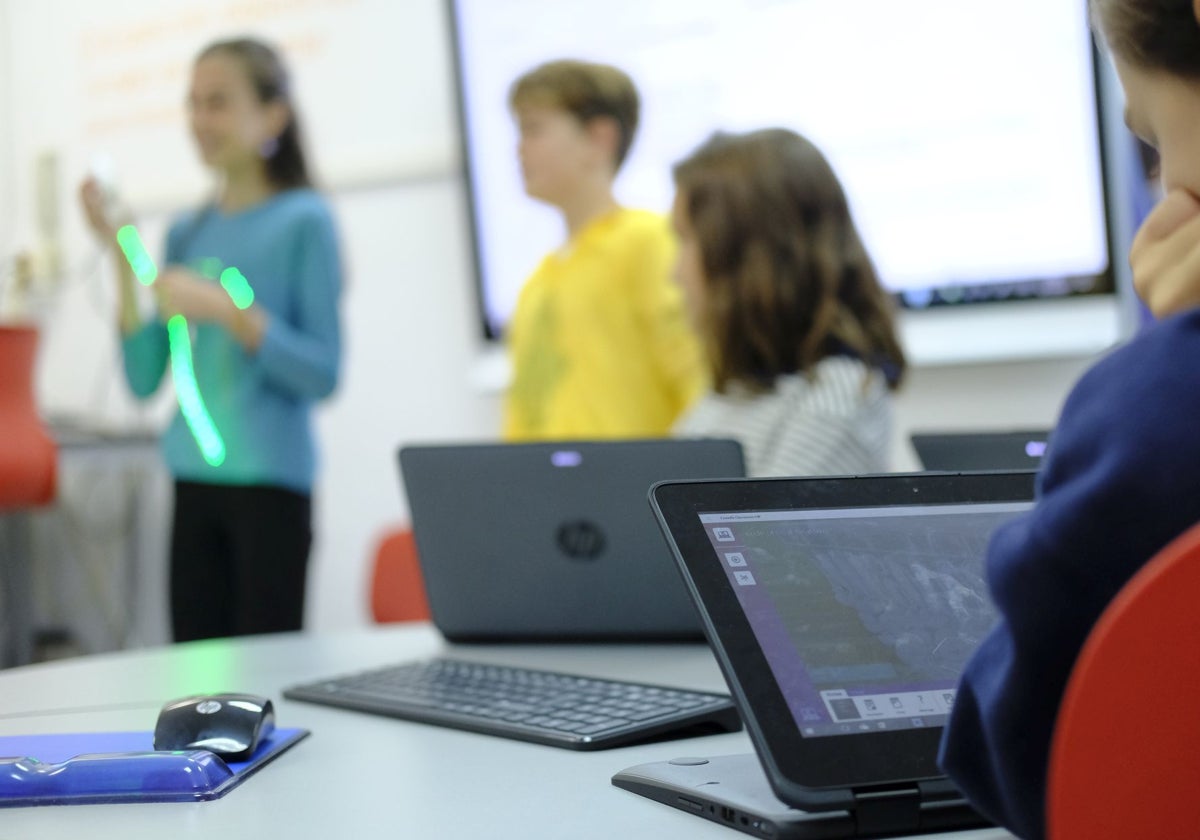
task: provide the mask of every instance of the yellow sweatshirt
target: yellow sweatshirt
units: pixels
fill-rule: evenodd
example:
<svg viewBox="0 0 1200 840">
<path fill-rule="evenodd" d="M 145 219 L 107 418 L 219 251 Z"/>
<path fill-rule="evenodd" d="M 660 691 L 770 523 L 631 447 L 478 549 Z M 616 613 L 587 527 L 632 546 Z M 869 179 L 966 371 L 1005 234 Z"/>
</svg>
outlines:
<svg viewBox="0 0 1200 840">
<path fill-rule="evenodd" d="M 560 250 L 546 257 L 522 289 L 509 329 L 508 340 L 514 379 L 505 399 L 504 438 L 511 440 L 614 438 L 665 436 L 683 410 L 703 391 L 705 382 L 699 344 L 684 314 L 682 294 L 671 278 L 676 245 L 665 218 L 646 211 L 618 209 L 591 222 Z"/>
</svg>

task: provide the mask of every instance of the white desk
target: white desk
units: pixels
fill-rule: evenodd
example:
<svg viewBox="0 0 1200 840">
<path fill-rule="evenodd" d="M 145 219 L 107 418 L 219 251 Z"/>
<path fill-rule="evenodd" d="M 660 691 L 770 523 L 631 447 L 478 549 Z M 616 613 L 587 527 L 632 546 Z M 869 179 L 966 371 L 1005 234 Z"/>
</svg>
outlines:
<svg viewBox="0 0 1200 840">
<path fill-rule="evenodd" d="M 0 838 L 219 838 L 324 838 L 380 836 L 402 838 L 708 838 L 730 840 L 747 836 L 611 786 L 611 774 L 629 765 L 687 755 L 718 755 L 751 751 L 748 737 L 741 733 L 582 753 L 285 700 L 280 693 L 287 685 L 353 670 L 447 652 L 476 659 L 723 692 L 724 684 L 708 649 L 701 646 L 448 646 L 426 625 L 394 626 L 338 635 L 291 634 L 105 654 L 0 671 L 0 735 L 65 732 L 150 730 L 163 701 L 187 694 L 236 690 L 264 694 L 275 699 L 280 725 L 310 728 L 314 734 L 222 799 L 207 803 L 76 806 L 0 809 Z M 989 830 L 932 836 L 989 840 L 1011 837 L 1003 831 Z"/>
</svg>

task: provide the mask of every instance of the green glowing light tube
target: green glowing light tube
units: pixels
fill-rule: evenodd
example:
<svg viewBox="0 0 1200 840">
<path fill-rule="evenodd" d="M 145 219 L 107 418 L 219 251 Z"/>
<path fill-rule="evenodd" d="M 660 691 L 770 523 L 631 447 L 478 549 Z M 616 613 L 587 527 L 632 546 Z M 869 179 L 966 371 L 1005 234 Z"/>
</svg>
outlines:
<svg viewBox="0 0 1200 840">
<path fill-rule="evenodd" d="M 136 228 L 132 225 L 127 224 L 118 229 L 116 236 L 119 245 L 130 267 L 138 281 L 146 286 L 152 285 L 157 278 L 157 269 L 153 259 L 146 249 Z"/>
<path fill-rule="evenodd" d="M 225 445 L 201 397 L 193 369 L 188 323 L 182 315 L 175 315 L 168 320 L 167 327 L 171 358 L 172 374 L 180 407 L 186 422 L 206 461 L 212 466 L 220 466 L 225 460 Z"/>
<path fill-rule="evenodd" d="M 167 326 L 173 379 L 181 412 L 206 462 L 215 467 L 224 463 L 226 451 L 223 440 L 201 396 L 194 372 L 188 323 L 183 315 L 174 315 L 168 321 Z M 145 247 L 137 230 L 133 225 L 126 225 L 117 230 L 117 241 L 136 279 L 145 286 L 153 285 L 158 275 L 155 263 Z M 245 277 L 235 268 L 230 267 L 223 271 L 220 278 L 221 284 L 239 309 L 245 309 L 253 303 L 254 294 Z"/>
<path fill-rule="evenodd" d="M 236 267 L 227 267 L 220 273 L 220 282 L 237 308 L 243 310 L 248 308 L 254 302 L 254 293 L 244 275 Z"/>
</svg>

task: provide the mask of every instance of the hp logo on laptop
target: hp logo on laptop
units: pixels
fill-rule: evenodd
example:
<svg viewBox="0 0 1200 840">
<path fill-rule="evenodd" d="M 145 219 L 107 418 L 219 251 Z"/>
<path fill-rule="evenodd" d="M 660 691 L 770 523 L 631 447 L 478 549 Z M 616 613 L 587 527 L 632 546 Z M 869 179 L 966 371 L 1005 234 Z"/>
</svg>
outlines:
<svg viewBox="0 0 1200 840">
<path fill-rule="evenodd" d="M 596 524 L 586 520 L 575 520 L 563 523 L 558 529 L 556 537 L 559 548 L 569 557 L 582 560 L 591 560 L 600 556 L 606 548 L 606 540 L 604 534 Z"/>
</svg>

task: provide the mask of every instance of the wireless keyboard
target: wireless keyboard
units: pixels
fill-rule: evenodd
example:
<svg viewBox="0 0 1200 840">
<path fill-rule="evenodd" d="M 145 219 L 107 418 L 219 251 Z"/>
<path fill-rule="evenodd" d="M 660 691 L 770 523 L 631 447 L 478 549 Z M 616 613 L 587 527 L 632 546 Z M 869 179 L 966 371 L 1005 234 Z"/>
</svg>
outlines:
<svg viewBox="0 0 1200 840">
<path fill-rule="evenodd" d="M 680 737 L 741 729 L 741 723 L 731 699 L 724 695 L 442 658 L 373 670 L 287 688 L 283 697 L 577 750 L 599 750 L 657 737 Z"/>
</svg>

